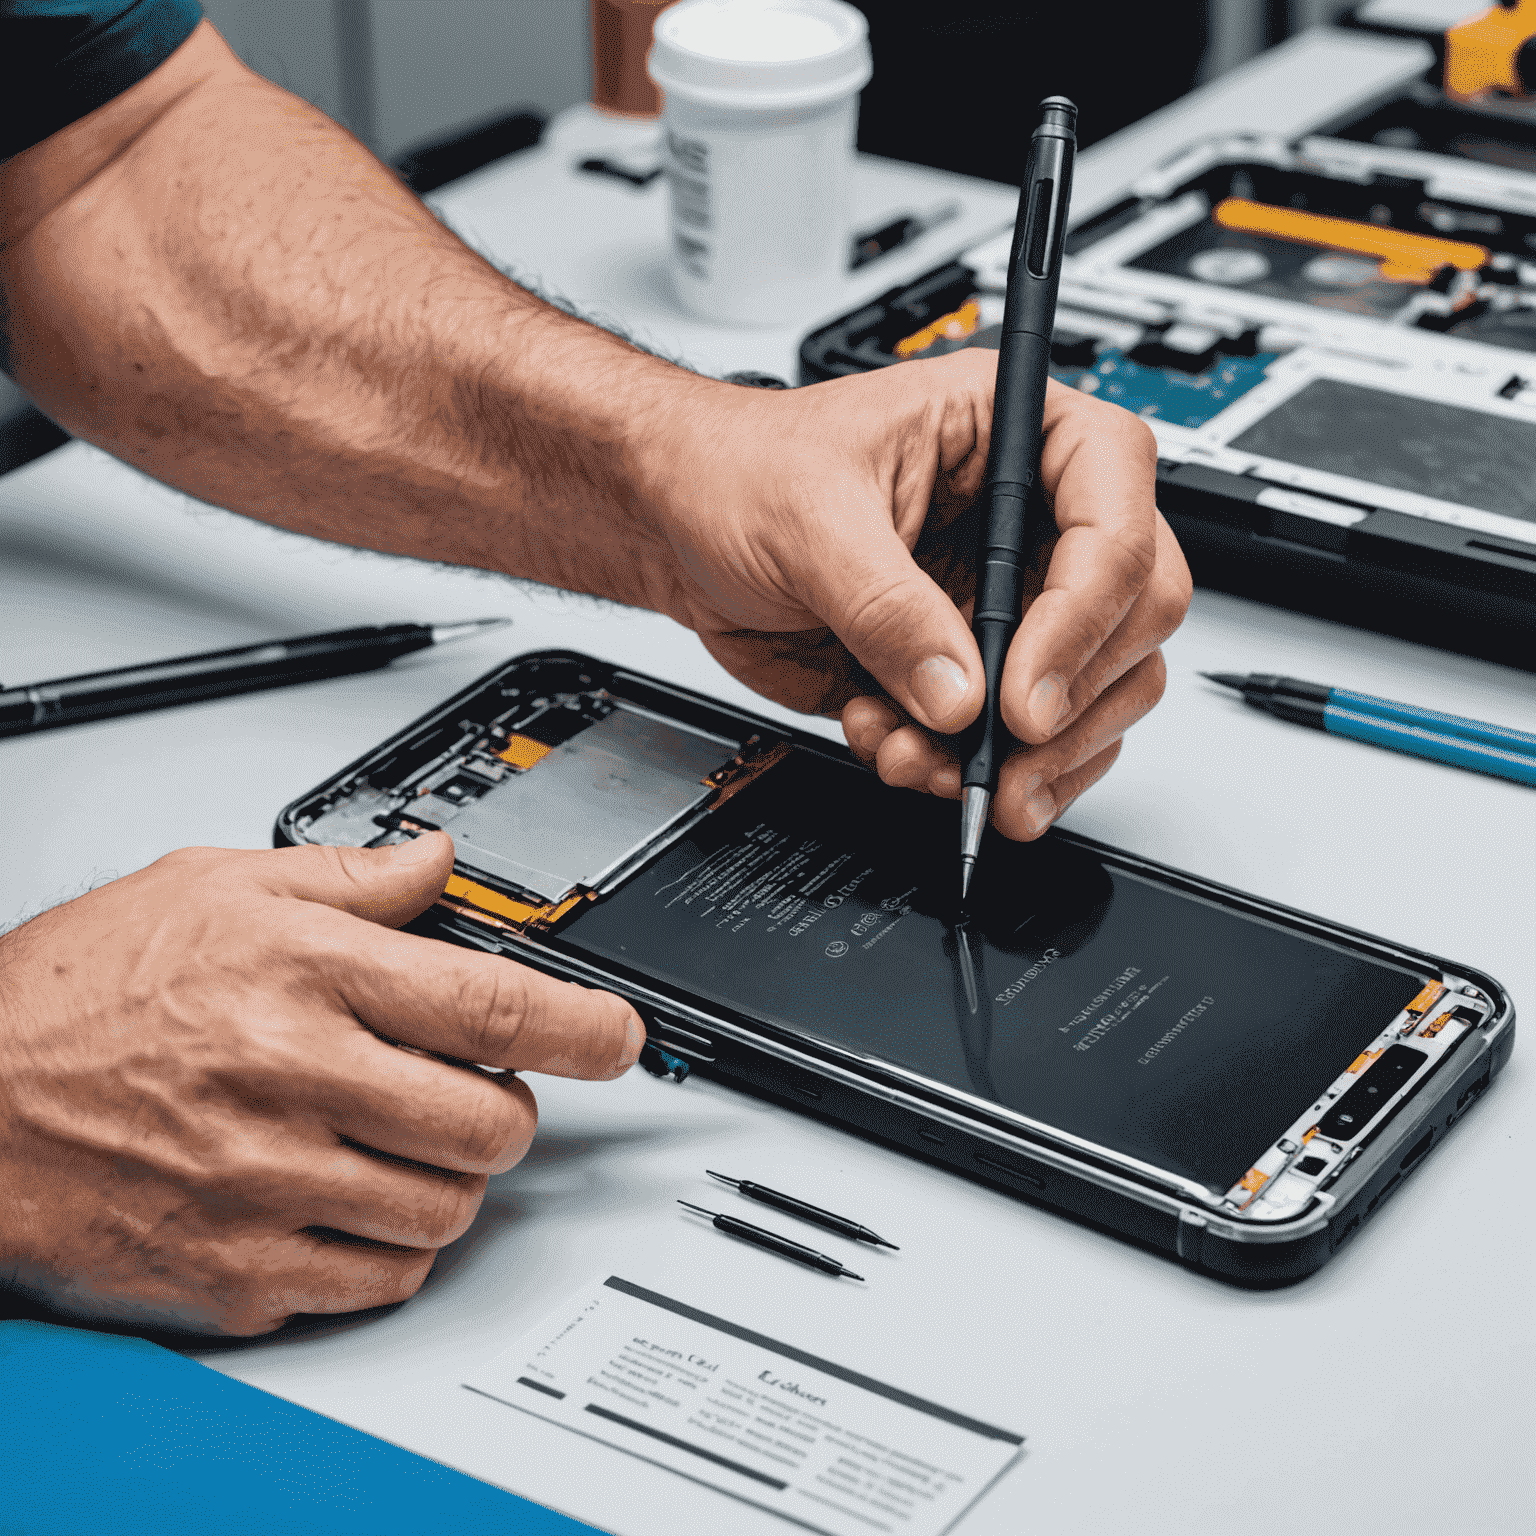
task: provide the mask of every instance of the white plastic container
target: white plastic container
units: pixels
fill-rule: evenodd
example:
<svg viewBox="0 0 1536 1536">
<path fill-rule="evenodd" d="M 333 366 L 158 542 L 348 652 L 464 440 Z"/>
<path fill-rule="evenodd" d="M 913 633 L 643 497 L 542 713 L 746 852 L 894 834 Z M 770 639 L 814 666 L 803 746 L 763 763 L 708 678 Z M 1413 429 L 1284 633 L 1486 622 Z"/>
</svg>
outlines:
<svg viewBox="0 0 1536 1536">
<path fill-rule="evenodd" d="M 665 157 L 671 198 L 672 265 L 679 298 L 691 312 L 714 321 L 748 326 L 809 320 L 835 298 L 848 261 L 851 218 L 851 180 L 859 92 L 872 74 L 865 18 L 843 0 L 682 0 L 657 17 L 649 73 L 662 92 Z"/>
</svg>

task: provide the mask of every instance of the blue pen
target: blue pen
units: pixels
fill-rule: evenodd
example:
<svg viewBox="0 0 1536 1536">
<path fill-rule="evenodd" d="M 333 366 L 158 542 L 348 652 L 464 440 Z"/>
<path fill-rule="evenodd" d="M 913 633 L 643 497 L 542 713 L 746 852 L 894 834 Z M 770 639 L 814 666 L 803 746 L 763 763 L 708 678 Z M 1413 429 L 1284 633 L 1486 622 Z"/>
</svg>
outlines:
<svg viewBox="0 0 1536 1536">
<path fill-rule="evenodd" d="M 1536 734 L 1287 677 L 1203 672 L 1205 678 L 1240 692 L 1245 703 L 1292 722 L 1424 758 L 1536 786 Z"/>
</svg>

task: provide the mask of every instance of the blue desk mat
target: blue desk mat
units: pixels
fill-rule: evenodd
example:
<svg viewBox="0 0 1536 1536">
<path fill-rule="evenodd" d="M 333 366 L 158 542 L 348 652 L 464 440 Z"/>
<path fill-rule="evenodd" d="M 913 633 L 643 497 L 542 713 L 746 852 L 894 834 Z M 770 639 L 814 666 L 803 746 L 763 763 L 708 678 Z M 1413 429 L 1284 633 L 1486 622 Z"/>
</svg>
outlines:
<svg viewBox="0 0 1536 1536">
<path fill-rule="evenodd" d="M 346 1536 L 502 1536 L 576 1536 L 592 1528 L 256 1389 L 145 1340 L 38 1322 L 0 1321 L 0 1532 L 25 1536 Z"/>
</svg>

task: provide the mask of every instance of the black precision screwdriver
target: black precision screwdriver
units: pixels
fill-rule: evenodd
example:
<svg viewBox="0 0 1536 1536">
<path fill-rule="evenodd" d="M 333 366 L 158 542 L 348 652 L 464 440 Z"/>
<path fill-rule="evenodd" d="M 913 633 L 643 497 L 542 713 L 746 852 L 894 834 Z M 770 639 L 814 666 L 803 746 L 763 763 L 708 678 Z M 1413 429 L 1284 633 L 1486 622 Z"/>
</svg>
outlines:
<svg viewBox="0 0 1536 1536">
<path fill-rule="evenodd" d="M 691 1211 L 710 1217 L 716 1230 L 741 1239 L 755 1246 L 832 1275 L 860 1280 L 865 1278 L 847 1269 L 836 1259 L 770 1231 L 721 1213 L 715 1213 L 681 1200 L 679 1204 Z"/>
<path fill-rule="evenodd" d="M 971 731 L 962 775 L 960 896 L 964 907 L 1010 737 L 1001 716 L 1000 689 L 1006 654 L 1022 619 L 1024 578 L 1052 527 L 1038 481 L 1050 352 L 1072 184 L 1077 108 L 1066 97 L 1052 96 L 1041 103 L 1042 121 L 1033 136 L 1016 219 L 998 358 L 989 454 L 980 502 L 984 509 L 972 625 L 984 668 L 985 696 L 982 714 Z"/>
<path fill-rule="evenodd" d="M 851 1240 L 864 1242 L 898 1251 L 897 1245 L 889 1242 L 862 1225 L 793 1197 L 754 1182 L 734 1179 L 711 1170 L 706 1170 L 709 1176 L 734 1187 L 745 1197 L 765 1204 L 804 1220 L 821 1226 Z"/>
</svg>

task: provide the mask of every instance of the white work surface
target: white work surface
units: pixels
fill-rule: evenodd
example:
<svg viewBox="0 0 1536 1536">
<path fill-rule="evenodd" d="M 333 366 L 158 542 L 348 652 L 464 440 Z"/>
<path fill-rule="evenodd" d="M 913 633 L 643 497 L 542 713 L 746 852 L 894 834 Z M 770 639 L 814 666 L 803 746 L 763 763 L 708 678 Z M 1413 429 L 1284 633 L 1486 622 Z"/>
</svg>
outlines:
<svg viewBox="0 0 1536 1536">
<path fill-rule="evenodd" d="M 1510 1532 L 1532 1529 L 1530 1168 L 1536 1167 L 1535 1090 L 1526 1046 L 1480 1105 L 1346 1250 L 1313 1279 L 1276 1292 L 1243 1292 L 1025 1203 L 697 1078 L 680 1087 L 636 1072 L 610 1086 L 535 1080 L 544 1123 L 525 1162 L 493 1181 L 480 1217 L 404 1307 L 199 1353 L 217 1369 L 626 1536 L 778 1535 L 774 1518 L 464 1391 L 455 1385 L 594 1275 L 616 1273 L 1028 1436 L 1025 1457 L 962 1524 L 964 1533 L 1121 1533 Z M 0 481 L 0 631 L 9 682 L 346 624 L 510 614 L 517 629 L 366 676 L 0 742 L 6 821 L 0 920 L 34 910 L 186 843 L 263 847 L 278 808 L 517 649 L 577 647 L 740 702 L 752 702 L 687 633 L 656 617 L 456 571 L 317 545 L 186 501 L 87 447 L 74 444 Z M 1197 668 L 1287 672 L 1536 730 L 1532 676 L 1202 591 L 1168 649 L 1168 696 L 1129 736 L 1119 766 L 1065 818 L 1067 826 L 1178 866 L 1488 970 L 1525 1003 L 1536 996 L 1536 800 L 1528 789 L 1308 732 L 1243 709 L 1198 679 Z M 801 323 L 778 332 L 717 332 L 678 315 L 664 284 L 663 193 L 569 174 L 571 158 L 610 132 L 578 112 L 540 149 L 478 174 L 436 200 L 458 227 L 516 268 L 700 367 L 791 370 Z M 1081 208 L 1106 201 L 1126 176 L 1203 132 L 1248 125 L 1297 132 L 1351 92 L 1366 94 L 1421 67 L 1415 48 L 1313 34 L 1083 157 Z M 677 1212 L 678 1196 L 755 1215 L 703 1179 L 705 1165 L 825 1199 L 902 1244 L 899 1254 L 859 1252 L 866 1285 L 832 1281 L 732 1243 Z M 961 194 L 966 222 L 877 265 L 828 303 L 828 316 L 921 270 L 1012 213 L 1006 190 L 867 160 L 858 181 L 861 218 Z"/>
</svg>

